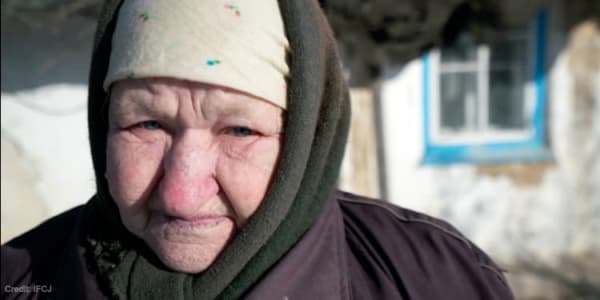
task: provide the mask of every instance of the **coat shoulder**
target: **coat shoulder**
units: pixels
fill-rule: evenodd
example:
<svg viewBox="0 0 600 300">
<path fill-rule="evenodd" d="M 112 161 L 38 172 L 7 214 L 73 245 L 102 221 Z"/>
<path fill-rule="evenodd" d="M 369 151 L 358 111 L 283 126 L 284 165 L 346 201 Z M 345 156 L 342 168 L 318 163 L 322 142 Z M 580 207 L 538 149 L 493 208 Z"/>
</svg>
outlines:
<svg viewBox="0 0 600 300">
<path fill-rule="evenodd" d="M 404 290 L 402 294 L 412 299 L 418 299 L 417 294 L 432 297 L 457 292 L 456 297 L 464 297 L 469 300 L 473 296 L 481 296 L 487 299 L 512 299 L 512 294 L 502 271 L 489 256 L 447 222 L 433 217 L 380 200 L 339 191 L 336 196 L 343 214 L 346 237 L 353 254 L 361 265 L 373 264 L 372 270 L 378 270 L 398 286 L 402 286 Z"/>
<path fill-rule="evenodd" d="M 68 240 L 76 226 L 78 217 L 83 212 L 83 205 L 60 214 L 45 221 L 39 225 L 25 233 L 9 241 L 1 246 L 1 269 L 3 292 L 5 286 L 27 286 L 33 284 L 46 284 L 52 281 L 58 268 L 58 263 L 68 244 Z"/>
</svg>

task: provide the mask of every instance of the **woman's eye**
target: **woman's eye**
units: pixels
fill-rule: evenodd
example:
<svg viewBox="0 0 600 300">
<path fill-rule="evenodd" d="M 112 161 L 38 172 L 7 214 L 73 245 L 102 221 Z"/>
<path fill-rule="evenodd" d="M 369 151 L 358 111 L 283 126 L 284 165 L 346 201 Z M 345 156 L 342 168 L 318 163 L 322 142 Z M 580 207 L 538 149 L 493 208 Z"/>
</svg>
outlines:
<svg viewBox="0 0 600 300">
<path fill-rule="evenodd" d="M 246 127 L 231 127 L 227 132 L 235 136 L 241 137 L 245 137 L 253 135 L 257 134 L 256 133 L 256 132 Z"/>
<path fill-rule="evenodd" d="M 149 121 L 144 121 L 139 124 L 139 128 L 140 127 L 144 129 L 153 130 L 161 129 L 162 127 L 160 123 L 157 121 L 151 120 Z"/>
</svg>

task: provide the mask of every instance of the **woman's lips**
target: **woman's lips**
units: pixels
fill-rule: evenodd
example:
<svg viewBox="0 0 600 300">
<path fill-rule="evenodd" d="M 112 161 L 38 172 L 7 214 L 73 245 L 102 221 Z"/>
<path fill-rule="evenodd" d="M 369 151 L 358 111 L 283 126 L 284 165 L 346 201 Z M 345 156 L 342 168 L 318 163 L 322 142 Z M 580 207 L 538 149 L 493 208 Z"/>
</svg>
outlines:
<svg viewBox="0 0 600 300">
<path fill-rule="evenodd" d="M 150 235 L 155 239 L 178 243 L 206 243 L 219 238 L 221 236 L 229 236 L 235 228 L 234 220 L 229 215 L 219 214 L 206 215 L 190 218 L 185 218 L 172 216 L 157 212 L 151 218 L 151 222 L 149 228 Z"/>
<path fill-rule="evenodd" d="M 229 219 L 227 216 L 219 215 L 209 215 L 205 216 L 191 218 L 183 218 L 170 216 L 166 216 L 166 221 L 169 226 L 171 226 L 183 229 L 187 228 L 190 229 L 207 227 L 213 227 Z"/>
</svg>

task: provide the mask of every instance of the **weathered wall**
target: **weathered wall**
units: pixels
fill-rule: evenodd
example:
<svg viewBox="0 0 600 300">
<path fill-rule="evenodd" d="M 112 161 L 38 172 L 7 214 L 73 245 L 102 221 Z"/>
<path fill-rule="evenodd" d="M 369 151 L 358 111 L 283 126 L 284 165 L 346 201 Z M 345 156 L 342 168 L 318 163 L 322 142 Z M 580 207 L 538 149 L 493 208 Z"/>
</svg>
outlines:
<svg viewBox="0 0 600 300">
<path fill-rule="evenodd" d="M 577 252 L 585 252 L 589 240 L 595 240 L 596 248 L 600 249 L 600 214 L 600 113 L 600 94 L 596 94 L 599 85 L 598 78 L 600 74 L 600 23 L 589 20 L 576 25 L 571 32 L 567 46 L 559 62 L 565 73 L 556 73 L 557 81 L 561 79 L 561 87 L 556 88 L 558 93 L 562 88 L 562 95 L 554 98 L 552 130 L 552 143 L 557 161 L 563 174 L 567 177 L 565 183 L 572 191 L 572 205 L 574 212 L 572 251 Z"/>
<path fill-rule="evenodd" d="M 574 27 L 565 41 L 560 32 L 551 32 L 550 43 L 556 52 L 548 62 L 549 138 L 556 161 L 533 164 L 512 164 L 488 166 L 467 165 L 425 166 L 420 164 L 423 153 L 422 62 L 416 59 L 399 70 L 390 70 L 390 75 L 381 85 L 380 92 L 386 184 L 388 200 L 448 220 L 490 254 L 512 273 L 511 280 L 520 298 L 539 297 L 546 299 L 573 298 L 572 294 L 562 294 L 554 292 L 567 285 L 588 290 L 598 296 L 600 261 L 596 253 L 600 251 L 600 166 L 600 85 L 599 79 L 600 39 L 598 24 L 588 21 Z"/>
<path fill-rule="evenodd" d="M 350 129 L 344 159 L 342 164 L 338 187 L 341 189 L 367 196 L 377 198 L 381 198 L 381 185 L 379 177 L 379 163 L 378 156 L 379 150 L 375 107 L 373 105 L 374 99 L 372 90 L 364 88 L 355 88 L 350 91 L 352 110 Z"/>
</svg>

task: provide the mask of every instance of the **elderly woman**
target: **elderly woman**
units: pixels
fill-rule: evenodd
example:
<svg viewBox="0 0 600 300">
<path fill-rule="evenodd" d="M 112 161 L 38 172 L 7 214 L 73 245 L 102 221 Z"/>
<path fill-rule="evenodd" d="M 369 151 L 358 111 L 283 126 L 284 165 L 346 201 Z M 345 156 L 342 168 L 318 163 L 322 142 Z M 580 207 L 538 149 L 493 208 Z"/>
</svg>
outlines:
<svg viewBox="0 0 600 300">
<path fill-rule="evenodd" d="M 316 1 L 229 1 L 209 0 L 155 1 L 127 0 L 107 2 L 99 22 L 89 82 L 89 132 L 98 193 L 86 204 L 59 215 L 2 247 L 2 298 L 116 299 L 507 299 L 512 297 L 501 272 L 484 253 L 444 222 L 379 201 L 334 191 L 348 129 L 349 112 L 348 95 L 329 27 Z M 31 287 L 28 292 L 13 287 Z"/>
</svg>

